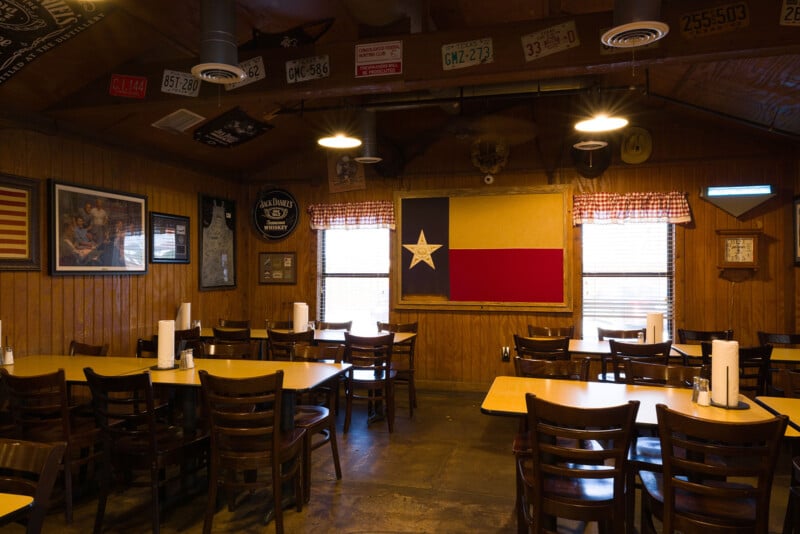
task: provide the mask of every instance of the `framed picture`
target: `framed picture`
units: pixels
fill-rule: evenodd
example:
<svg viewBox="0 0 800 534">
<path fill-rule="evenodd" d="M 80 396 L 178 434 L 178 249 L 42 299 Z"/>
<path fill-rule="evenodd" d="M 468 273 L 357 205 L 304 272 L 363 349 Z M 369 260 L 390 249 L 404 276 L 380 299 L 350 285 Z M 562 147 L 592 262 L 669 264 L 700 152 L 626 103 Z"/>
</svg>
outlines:
<svg viewBox="0 0 800 534">
<path fill-rule="evenodd" d="M 39 181 L 32 180 L 12 175 L 0 174 L 0 242 L 4 243 L 0 251 L 0 270 L 13 271 L 40 270 L 39 228 Z"/>
<path fill-rule="evenodd" d="M 49 211 L 51 226 L 50 238 L 51 262 L 51 275 L 115 274 L 144 274 L 147 270 L 147 261 L 145 231 L 146 197 L 108 190 L 51 181 Z"/>
<path fill-rule="evenodd" d="M 189 263 L 190 259 L 190 219 L 186 217 L 155 212 L 150 212 L 150 263 Z"/>
<path fill-rule="evenodd" d="M 263 252 L 259 254 L 259 283 L 264 284 L 297 284 L 297 273 L 296 252 L 289 252 L 267 253 Z"/>
<path fill-rule="evenodd" d="M 794 229 L 793 233 L 794 237 L 794 257 L 795 265 L 800 265 L 800 196 L 794 197 L 793 208 L 793 217 Z"/>
<path fill-rule="evenodd" d="M 199 290 L 228 289 L 236 288 L 236 270 L 235 265 L 236 243 L 236 234 L 235 201 L 199 194 L 199 202 L 201 227 L 199 240 L 200 246 L 199 254 L 200 260 Z"/>
</svg>

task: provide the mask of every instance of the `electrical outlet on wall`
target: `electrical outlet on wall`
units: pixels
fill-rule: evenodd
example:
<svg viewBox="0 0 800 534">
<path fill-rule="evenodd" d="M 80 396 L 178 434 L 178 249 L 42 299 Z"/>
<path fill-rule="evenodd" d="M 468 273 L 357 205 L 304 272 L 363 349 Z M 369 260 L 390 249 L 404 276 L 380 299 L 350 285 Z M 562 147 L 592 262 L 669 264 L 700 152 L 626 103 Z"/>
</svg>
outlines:
<svg viewBox="0 0 800 534">
<path fill-rule="evenodd" d="M 510 347 L 508 346 L 504 346 L 502 347 L 501 348 L 501 353 L 502 361 L 505 362 L 509 362 L 510 360 Z"/>
</svg>

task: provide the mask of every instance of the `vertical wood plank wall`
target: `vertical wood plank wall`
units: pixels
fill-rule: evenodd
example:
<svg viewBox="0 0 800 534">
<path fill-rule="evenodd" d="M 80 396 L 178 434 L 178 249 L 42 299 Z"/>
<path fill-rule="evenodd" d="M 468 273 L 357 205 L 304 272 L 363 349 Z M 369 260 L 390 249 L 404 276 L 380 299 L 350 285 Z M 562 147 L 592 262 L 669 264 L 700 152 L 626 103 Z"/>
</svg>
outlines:
<svg viewBox="0 0 800 534">
<path fill-rule="evenodd" d="M 259 327 L 265 319 L 290 319 L 293 301 L 308 301 L 313 319 L 317 302 L 316 235 L 309 228 L 306 207 L 312 203 L 391 199 L 395 189 L 413 190 L 484 187 L 481 174 L 469 164 L 468 146 L 448 146 L 446 154 L 436 147 L 407 165 L 401 178 L 383 178 L 368 168 L 366 190 L 329 195 L 327 186 L 325 154 L 267 169 L 258 181 L 235 183 L 71 139 L 20 130 L 1 130 L 0 135 L 0 172 L 41 180 L 41 272 L 0 272 L 0 318 L 3 332 L 18 354 L 63 353 L 72 338 L 88 343 L 110 343 L 110 355 L 134 355 L 136 338 L 154 334 L 160 318 L 173 318 L 180 302 L 192 302 L 193 316 L 210 325 L 221 317 L 248 318 Z M 609 191 L 684 191 L 688 196 L 694 218 L 691 224 L 677 226 L 676 326 L 700 329 L 733 328 L 743 346 L 756 343 L 756 330 L 800 331 L 798 285 L 800 269 L 793 265 L 792 198 L 800 189 L 800 163 L 792 146 L 731 129 L 715 128 L 711 137 L 704 128 L 671 120 L 646 124 L 654 138 L 654 151 L 648 163 L 630 166 L 615 160 L 602 177 L 592 180 L 580 177 L 563 151 L 556 162 L 543 163 L 536 151 L 512 149 L 508 168 L 496 176 L 495 187 L 560 183 L 572 185 L 574 192 Z M 191 264 L 149 264 L 146 275 L 50 276 L 48 272 L 50 230 L 47 225 L 47 178 L 146 195 L 148 210 L 187 216 L 191 219 Z M 525 331 L 527 323 L 580 326 L 580 228 L 574 229 L 572 275 L 575 307 L 572 313 L 505 313 L 392 310 L 391 320 L 420 322 L 417 375 L 420 384 L 448 389 L 485 389 L 496 375 L 513 373 L 512 364 L 500 362 L 500 346 L 512 344 L 512 334 Z M 237 201 L 237 289 L 221 291 L 198 291 L 198 196 L 200 192 Z M 259 189 L 268 184 L 288 189 L 298 200 L 302 215 L 296 231 L 284 240 L 269 243 L 258 236 L 251 224 L 252 201 Z M 758 228 L 764 231 L 761 268 L 745 281 L 733 282 L 721 278 L 717 266 L 717 229 Z M 779 195 L 739 220 L 698 197 L 705 185 L 767 183 L 777 186 Z M 262 285 L 258 283 L 258 252 L 297 251 L 299 282 L 295 285 Z M 311 177 L 296 181 L 282 179 L 286 177 Z"/>
</svg>

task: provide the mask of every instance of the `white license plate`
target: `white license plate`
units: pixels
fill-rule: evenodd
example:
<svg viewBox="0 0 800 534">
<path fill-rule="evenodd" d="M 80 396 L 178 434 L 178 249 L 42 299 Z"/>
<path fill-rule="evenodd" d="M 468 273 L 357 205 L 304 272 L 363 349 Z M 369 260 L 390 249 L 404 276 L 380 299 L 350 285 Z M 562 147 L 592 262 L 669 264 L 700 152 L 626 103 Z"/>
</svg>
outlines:
<svg viewBox="0 0 800 534">
<path fill-rule="evenodd" d="M 800 0 L 783 0 L 783 3 L 780 16 L 780 25 L 789 26 L 800 26 Z"/>
<path fill-rule="evenodd" d="M 161 87 L 162 92 L 186 96 L 196 97 L 199 93 L 200 85 L 201 81 L 193 76 L 189 73 L 170 70 L 164 70 Z"/>
<path fill-rule="evenodd" d="M 265 69 L 262 56 L 258 56 L 239 63 L 239 67 L 245 72 L 246 76 L 244 80 L 230 84 L 225 85 L 226 90 L 229 90 L 244 86 L 260 80 L 265 79 Z"/>
<path fill-rule="evenodd" d="M 327 78 L 330 74 L 329 55 L 322 56 L 318 56 L 302 58 L 297 60 L 290 60 L 285 63 L 286 71 L 286 79 L 289 84 L 302 82 L 316 79 Z"/>
<path fill-rule="evenodd" d="M 446 44 L 442 46 L 442 66 L 443 70 L 451 70 L 469 67 L 493 62 L 493 43 L 491 37 L 470 41 Z"/>
<path fill-rule="evenodd" d="M 749 26 L 749 10 L 746 2 L 738 2 L 729 4 L 711 7 L 680 15 L 680 30 L 684 37 L 692 38 L 732 31 Z"/>
<path fill-rule="evenodd" d="M 522 36 L 521 39 L 524 55 L 526 61 L 531 61 L 565 50 L 579 46 L 580 42 L 574 21 L 570 21 L 541 30 L 536 32 Z"/>
</svg>

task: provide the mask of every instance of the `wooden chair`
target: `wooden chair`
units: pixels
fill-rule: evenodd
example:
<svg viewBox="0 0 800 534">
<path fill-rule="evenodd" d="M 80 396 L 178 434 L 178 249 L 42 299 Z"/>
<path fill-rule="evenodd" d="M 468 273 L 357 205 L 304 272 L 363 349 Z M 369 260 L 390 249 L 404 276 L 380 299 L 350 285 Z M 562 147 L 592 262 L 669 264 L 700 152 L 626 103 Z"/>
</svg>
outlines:
<svg viewBox="0 0 800 534">
<path fill-rule="evenodd" d="M 760 331 L 758 331 L 757 334 L 760 346 L 768 344 L 773 345 L 780 345 L 794 347 L 800 346 L 800 333 L 771 333 Z"/>
<path fill-rule="evenodd" d="M 0 492 L 21 494 L 34 497 L 31 505 L 3 519 L 1 524 L 11 522 L 25 522 L 27 534 L 40 534 L 49 505 L 51 493 L 57 477 L 60 465 L 67 444 L 61 442 L 44 443 L 11 439 L 0 439 Z"/>
<path fill-rule="evenodd" d="M 800 534 L 800 457 L 794 457 L 792 460 L 792 478 L 788 498 L 787 507 L 784 520 L 783 534 Z"/>
<path fill-rule="evenodd" d="M 112 490 L 111 486 L 117 475 L 124 474 L 131 485 L 149 487 L 151 491 L 151 512 L 152 530 L 156 534 L 160 531 L 160 491 L 168 484 L 167 466 L 181 466 L 180 475 L 186 475 L 185 468 L 190 465 L 201 466 L 207 454 L 208 436 L 199 432 L 192 434 L 186 433 L 179 427 L 172 426 L 158 419 L 154 403 L 153 389 L 149 372 L 117 376 L 102 376 L 87 367 L 84 372 L 92 394 L 92 404 L 103 440 L 103 469 L 99 479 L 100 485 L 94 530 L 101 533 L 107 499 Z M 145 481 L 140 481 L 134 476 L 137 472 L 144 475 Z"/>
<path fill-rule="evenodd" d="M 294 326 L 293 321 L 274 321 L 266 320 L 266 329 L 287 330 L 292 330 Z"/>
<path fill-rule="evenodd" d="M 652 363 L 624 358 L 623 363 L 625 371 L 625 383 L 632 385 L 643 385 L 682 388 L 692 388 L 695 376 L 710 378 L 710 366 L 701 366 L 667 365 L 660 363 Z M 642 435 L 636 430 L 630 451 L 626 476 L 626 523 L 629 533 L 635 532 L 632 529 L 634 519 L 635 499 L 636 483 L 636 474 L 641 470 L 661 472 L 662 466 L 660 441 L 658 437 L 651 434 Z"/>
<path fill-rule="evenodd" d="M 238 342 L 243 343 L 248 343 L 251 339 L 251 333 L 249 328 L 239 328 L 233 329 L 212 327 L 214 343 L 234 343 Z"/>
<path fill-rule="evenodd" d="M 624 382 L 625 378 L 621 369 L 623 364 L 623 358 L 637 359 L 665 365 L 669 364 L 669 358 L 672 342 L 670 341 L 649 344 L 645 343 L 624 343 L 612 338 L 609 341 L 610 355 L 601 355 L 601 374 L 598 379 L 602 380 L 620 382 Z M 613 379 L 607 371 L 607 366 L 610 361 L 613 374 Z"/>
<path fill-rule="evenodd" d="M 800 398 L 800 371 L 783 368 L 780 372 L 780 378 L 781 388 L 785 397 L 792 398 Z"/>
<path fill-rule="evenodd" d="M 589 380 L 590 365 L 591 359 L 587 357 L 579 360 L 557 360 L 524 358 L 517 356 L 514 361 L 515 365 L 515 371 L 517 376 L 536 378 L 554 378 L 587 381 Z"/>
<path fill-rule="evenodd" d="M 195 327 L 190 329 L 180 330 L 175 330 L 174 334 L 175 350 L 176 359 L 177 358 L 181 350 L 192 348 L 194 358 L 203 358 L 202 352 L 203 346 L 201 336 L 201 327 Z"/>
<path fill-rule="evenodd" d="M 392 352 L 392 368 L 397 372 L 394 382 L 396 384 L 406 384 L 408 389 L 409 417 L 413 417 L 413 411 L 417 406 L 417 401 L 415 379 L 416 341 L 417 335 L 408 340 L 400 343 L 395 343 Z M 398 323 L 389 323 L 377 321 L 377 327 L 379 332 L 403 332 L 418 333 L 418 322 Z"/>
<path fill-rule="evenodd" d="M 218 326 L 225 328 L 248 329 L 250 328 L 250 320 L 235 320 L 219 318 L 218 322 Z"/>
<path fill-rule="evenodd" d="M 335 409 L 339 390 L 338 386 L 340 379 L 336 378 L 299 396 L 295 407 L 294 418 L 295 426 L 307 430 L 304 437 L 303 486 L 305 503 L 310 501 L 311 469 L 310 453 L 326 444 L 330 444 L 336 479 L 341 481 L 342 475 L 336 433 L 336 424 Z M 344 345 L 321 344 L 316 346 L 310 345 L 298 347 L 293 357 L 293 361 L 300 361 L 319 362 L 326 359 L 340 364 L 344 355 Z"/>
<path fill-rule="evenodd" d="M 69 346 L 68 352 L 70 356 L 78 355 L 99 356 L 106 356 L 108 352 L 109 346 L 108 344 L 104 344 L 96 345 L 83 343 L 72 340 Z"/>
<path fill-rule="evenodd" d="M 772 390 L 771 368 L 770 361 L 773 348 L 771 344 L 751 347 L 739 347 L 739 392 L 751 398 L 769 394 Z"/>
<path fill-rule="evenodd" d="M 574 325 L 563 327 L 556 327 L 540 326 L 528 324 L 527 326 L 528 332 L 528 337 L 563 337 L 574 338 Z"/>
<path fill-rule="evenodd" d="M 152 358 L 157 358 L 158 354 L 158 347 L 157 336 L 153 336 L 153 338 L 149 339 L 138 338 L 137 341 L 136 352 L 136 356 L 139 358 L 145 357 Z"/>
<path fill-rule="evenodd" d="M 734 331 L 731 329 L 726 330 L 710 331 L 683 329 L 677 329 L 679 344 L 687 344 L 698 343 L 702 341 L 725 340 L 733 340 Z"/>
<path fill-rule="evenodd" d="M 522 500 L 517 504 L 521 511 L 517 513 L 531 532 L 544 532 L 546 528 L 554 531 L 557 518 L 588 522 L 597 522 L 609 532 L 620 533 L 624 531 L 625 515 L 625 468 L 639 402 L 632 401 L 624 405 L 605 408 L 581 408 L 555 404 L 536 397 L 532 394 L 526 394 L 527 420 L 531 438 L 532 454 L 517 455 L 516 462 L 522 489 Z M 577 444 L 586 441 L 605 442 L 606 447 L 588 449 Z"/>
<path fill-rule="evenodd" d="M 315 321 L 315 329 L 322 330 L 330 329 L 335 330 L 343 330 L 350 331 L 352 327 L 352 320 L 350 321 L 341 322 L 337 322 Z"/>
<path fill-rule="evenodd" d="M 356 336 L 345 331 L 345 346 L 344 361 L 353 365 L 347 370 L 345 419 L 343 429 L 346 434 L 351 422 L 353 401 L 358 400 L 367 400 L 369 405 L 368 412 L 373 411 L 368 420 L 379 414 L 382 404 L 384 409 L 389 431 L 393 433 L 394 425 L 394 379 L 396 375 L 396 371 L 392 369 L 393 333 L 368 337 Z"/>
<path fill-rule="evenodd" d="M 239 379 L 218 377 L 201 370 L 199 374 L 202 386 L 203 400 L 209 423 L 211 442 L 208 497 L 203 530 L 205 534 L 210 534 L 215 513 L 219 486 L 224 490 L 230 510 L 235 506 L 235 497 L 230 490 L 251 491 L 261 488 L 271 488 L 276 532 L 283 533 L 283 484 L 294 480 L 294 498 L 297 511 L 301 511 L 304 498 L 302 488 L 301 466 L 303 462 L 303 441 L 306 431 L 302 428 L 283 431 L 282 411 L 283 371 L 258 377 Z"/>
<path fill-rule="evenodd" d="M 571 357 L 569 350 L 569 337 L 545 338 L 524 337 L 514 333 L 514 344 L 517 357 L 524 358 L 558 360 L 569 360 Z"/>
<path fill-rule="evenodd" d="M 282 360 L 291 361 L 299 347 L 305 345 L 312 345 L 314 342 L 314 331 L 310 330 L 299 332 L 286 332 L 269 329 L 267 333 L 267 358 L 271 360 Z"/>
<path fill-rule="evenodd" d="M 88 466 L 96 462 L 100 455 L 98 429 L 92 419 L 73 416 L 67 399 L 67 387 L 63 368 L 48 374 L 32 376 L 17 376 L 9 374 L 6 369 L 0 369 L 0 375 L 8 387 L 10 409 L 18 437 L 24 440 L 42 442 L 63 442 L 66 446 L 62 464 L 63 468 L 65 520 L 70 525 L 73 519 L 73 477 L 79 468 L 85 472 Z"/>
<path fill-rule="evenodd" d="M 781 440 L 788 421 L 785 415 L 757 422 L 739 423 L 717 422 L 684 415 L 658 403 L 656 407 L 663 462 L 663 474 L 646 471 L 639 472 L 644 488 L 642 499 L 642 532 L 655 533 L 651 518 L 656 517 L 662 521 L 664 534 L 678 530 L 687 533 L 732 532 L 768 533 L 770 493 Z"/>
<path fill-rule="evenodd" d="M 597 329 L 598 333 L 598 339 L 599 341 L 615 339 L 638 339 L 639 332 L 646 337 L 646 328 L 626 330 L 610 329 L 606 329 L 598 327 Z"/>
<path fill-rule="evenodd" d="M 219 342 L 203 342 L 203 357 L 214 359 L 235 359 L 258 360 L 260 351 L 260 344 L 256 341 L 249 341 L 231 343 Z"/>
</svg>

